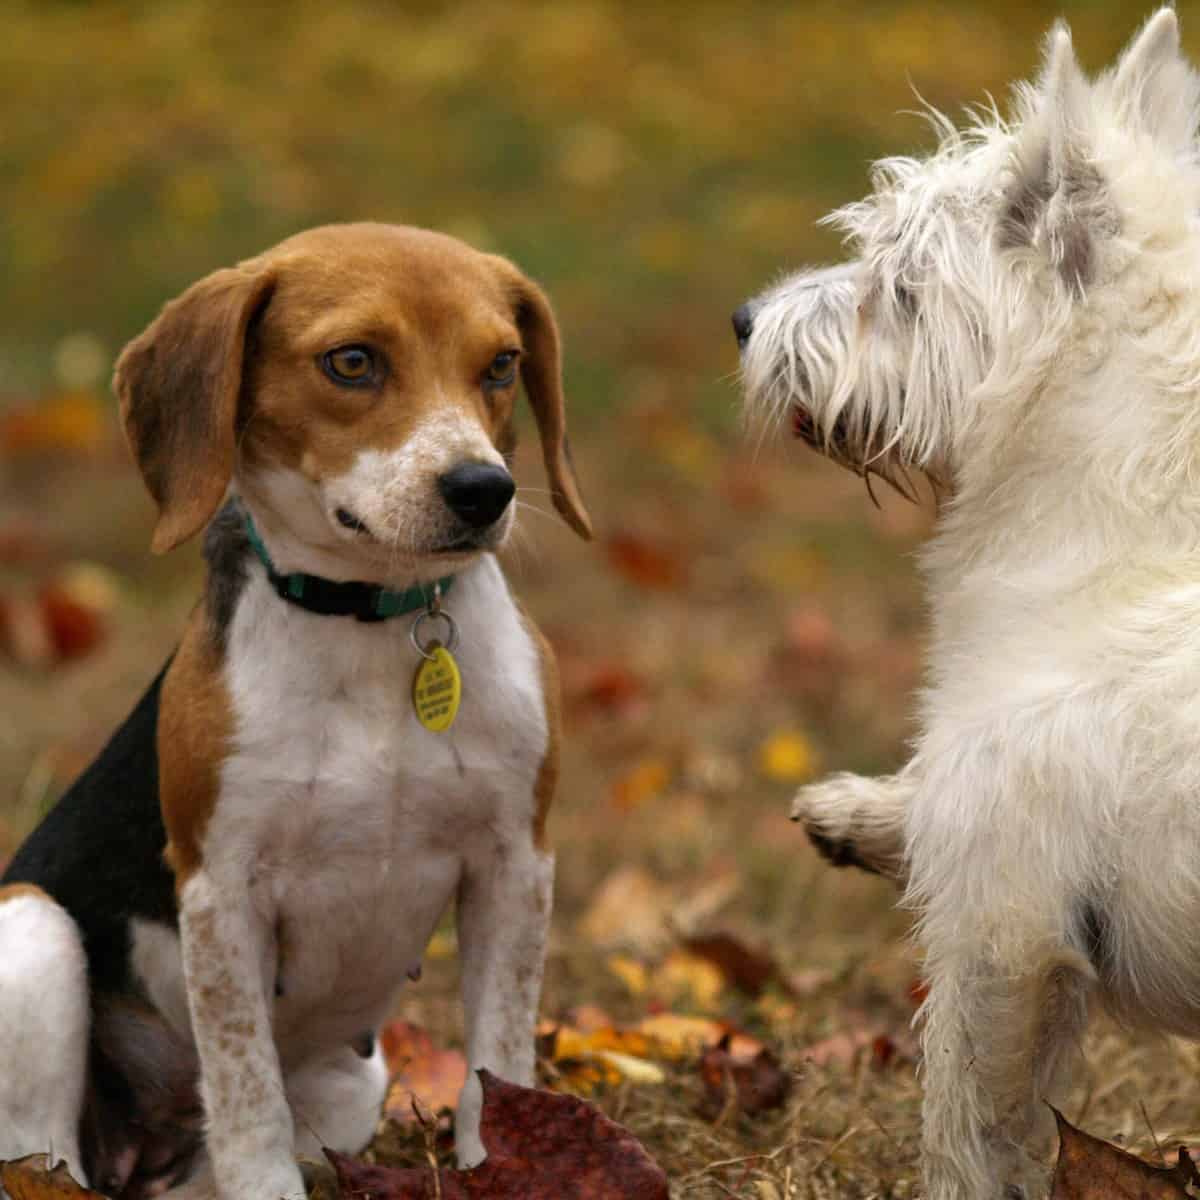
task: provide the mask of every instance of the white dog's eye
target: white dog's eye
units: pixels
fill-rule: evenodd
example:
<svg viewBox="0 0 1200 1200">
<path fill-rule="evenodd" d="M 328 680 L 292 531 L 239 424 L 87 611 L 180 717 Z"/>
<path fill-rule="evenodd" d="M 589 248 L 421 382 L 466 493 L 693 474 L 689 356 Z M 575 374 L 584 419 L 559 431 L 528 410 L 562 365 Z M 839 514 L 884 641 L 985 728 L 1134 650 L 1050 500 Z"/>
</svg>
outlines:
<svg viewBox="0 0 1200 1200">
<path fill-rule="evenodd" d="M 370 348 L 362 345 L 349 345 L 336 348 L 325 353 L 320 360 L 323 371 L 336 383 L 346 386 L 366 386 L 376 381 L 378 374 L 376 356 Z"/>
<path fill-rule="evenodd" d="M 514 350 L 508 350 L 495 355 L 485 374 L 484 386 L 489 388 L 504 387 L 514 382 L 516 375 L 516 366 L 520 351 Z"/>
</svg>

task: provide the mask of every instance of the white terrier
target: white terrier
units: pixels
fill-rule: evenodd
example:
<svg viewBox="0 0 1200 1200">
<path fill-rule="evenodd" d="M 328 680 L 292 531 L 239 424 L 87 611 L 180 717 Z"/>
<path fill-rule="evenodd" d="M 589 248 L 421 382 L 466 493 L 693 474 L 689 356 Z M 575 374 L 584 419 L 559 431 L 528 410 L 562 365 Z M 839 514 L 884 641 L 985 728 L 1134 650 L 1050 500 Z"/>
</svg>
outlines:
<svg viewBox="0 0 1200 1200">
<path fill-rule="evenodd" d="M 1200 165 L 1196 138 L 1200 81 L 1181 56 L 1176 14 L 1161 9 L 1113 68 L 1091 82 L 1079 71 L 1065 27 L 1051 31 L 1039 82 L 1018 87 L 1011 123 L 989 109 L 964 133 L 935 115 L 941 146 L 929 160 L 891 159 L 875 167 L 873 196 L 833 215 L 858 252 L 852 264 L 794 275 L 734 314 L 751 410 L 794 419 L 799 436 L 857 471 L 901 479 L 907 466 L 929 472 L 945 489 L 938 531 L 924 558 L 933 615 L 929 670 L 912 761 L 897 775 L 877 780 L 842 775 L 799 793 L 794 814 L 836 861 L 854 861 L 902 879 L 918 918 L 931 990 L 924 1015 L 924 1176 L 929 1200 L 1014 1197 L 1041 1191 L 1045 1105 L 1077 1047 L 1093 995 L 1127 1021 L 1200 1035 L 1200 807 Z"/>
</svg>

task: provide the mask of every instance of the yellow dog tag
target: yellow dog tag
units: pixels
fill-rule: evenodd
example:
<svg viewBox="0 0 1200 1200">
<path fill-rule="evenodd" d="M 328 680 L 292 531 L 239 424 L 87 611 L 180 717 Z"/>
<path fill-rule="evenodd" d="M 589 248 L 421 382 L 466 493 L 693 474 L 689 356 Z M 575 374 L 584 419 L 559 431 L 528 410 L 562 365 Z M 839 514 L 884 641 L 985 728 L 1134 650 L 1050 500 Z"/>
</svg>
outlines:
<svg viewBox="0 0 1200 1200">
<path fill-rule="evenodd" d="M 426 648 L 425 655 L 414 676 L 412 693 L 415 712 L 420 723 L 431 732 L 439 733 L 448 730 L 455 720 L 461 701 L 461 678 L 457 663 L 449 649 L 435 641 Z"/>
</svg>

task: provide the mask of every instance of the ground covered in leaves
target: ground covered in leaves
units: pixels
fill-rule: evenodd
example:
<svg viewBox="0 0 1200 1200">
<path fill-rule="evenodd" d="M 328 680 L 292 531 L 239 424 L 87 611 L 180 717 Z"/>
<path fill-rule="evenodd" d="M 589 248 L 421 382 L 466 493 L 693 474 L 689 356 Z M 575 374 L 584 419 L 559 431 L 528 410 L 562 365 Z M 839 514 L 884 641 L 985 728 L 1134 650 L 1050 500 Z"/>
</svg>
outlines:
<svg viewBox="0 0 1200 1200">
<path fill-rule="evenodd" d="M 568 740 L 561 793 L 550 823 L 560 864 L 541 1041 L 543 1081 L 587 1096 L 634 1133 L 665 1168 L 675 1197 L 907 1196 L 914 1190 L 919 1100 L 911 1025 L 921 973 L 887 883 L 824 868 L 785 818 L 791 789 L 825 768 L 888 770 L 900 762 L 919 670 L 923 609 L 912 560 L 930 516 L 889 496 L 875 509 L 858 483 L 796 448 L 748 445 L 738 429 L 730 309 L 788 264 L 838 253 L 814 218 L 863 192 L 870 158 L 926 144 L 909 86 L 948 109 L 1030 71 L 1050 10 L 1039 4 L 785 4 L 628 6 L 582 3 L 403 7 L 370 3 L 229 9 L 178 0 L 163 4 L 16 4 L 0 53 L 0 583 L 0 858 L 10 851 L 108 736 L 169 651 L 197 592 L 197 552 L 149 558 L 150 507 L 121 447 L 104 381 L 112 356 L 166 298 L 199 275 L 317 221 L 368 217 L 429 223 L 513 256 L 549 287 L 565 329 L 574 449 L 599 538 L 585 547 L 553 519 L 529 432 L 518 462 L 522 526 L 506 558 L 512 581 L 554 643 L 562 665 Z M 1151 1156 L 1197 1131 L 1196 1051 L 1180 1043 L 1136 1041 L 1101 1024 L 1088 1041 L 1088 1070 L 1063 1109 L 1072 1121 Z M 399 997 L 391 1059 L 432 1111 L 461 1064 L 453 933 L 448 923 L 433 943 L 422 980 Z M 435 1112 L 421 1124 L 400 1082 L 372 1153 L 381 1162 L 415 1166 L 446 1151 Z M 1065 4 L 1086 64 L 1105 62 L 1143 13 L 1141 5 Z"/>
</svg>

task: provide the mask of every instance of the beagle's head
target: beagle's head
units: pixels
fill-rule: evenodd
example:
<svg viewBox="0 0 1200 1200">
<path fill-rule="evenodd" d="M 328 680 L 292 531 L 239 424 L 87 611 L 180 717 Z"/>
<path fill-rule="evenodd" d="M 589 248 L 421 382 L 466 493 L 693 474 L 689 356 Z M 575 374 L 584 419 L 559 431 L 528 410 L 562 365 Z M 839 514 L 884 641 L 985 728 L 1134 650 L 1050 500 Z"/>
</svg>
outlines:
<svg viewBox="0 0 1200 1200">
<path fill-rule="evenodd" d="M 513 408 L 520 382 L 535 414 L 554 504 L 570 526 L 587 539 L 592 529 L 572 470 L 566 436 L 558 330 L 545 294 L 512 264 L 443 235 L 402 226 L 355 224 L 317 228 L 296 236 L 255 258 L 206 277 L 169 304 L 147 330 L 125 347 L 113 379 L 129 444 L 159 512 L 152 548 L 165 552 L 198 532 L 216 511 L 232 482 L 254 508 L 307 547 L 340 555 L 355 576 L 389 580 L 427 571 L 446 573 L 503 541 L 512 524 L 514 484 L 507 465 L 514 445 Z"/>
</svg>

